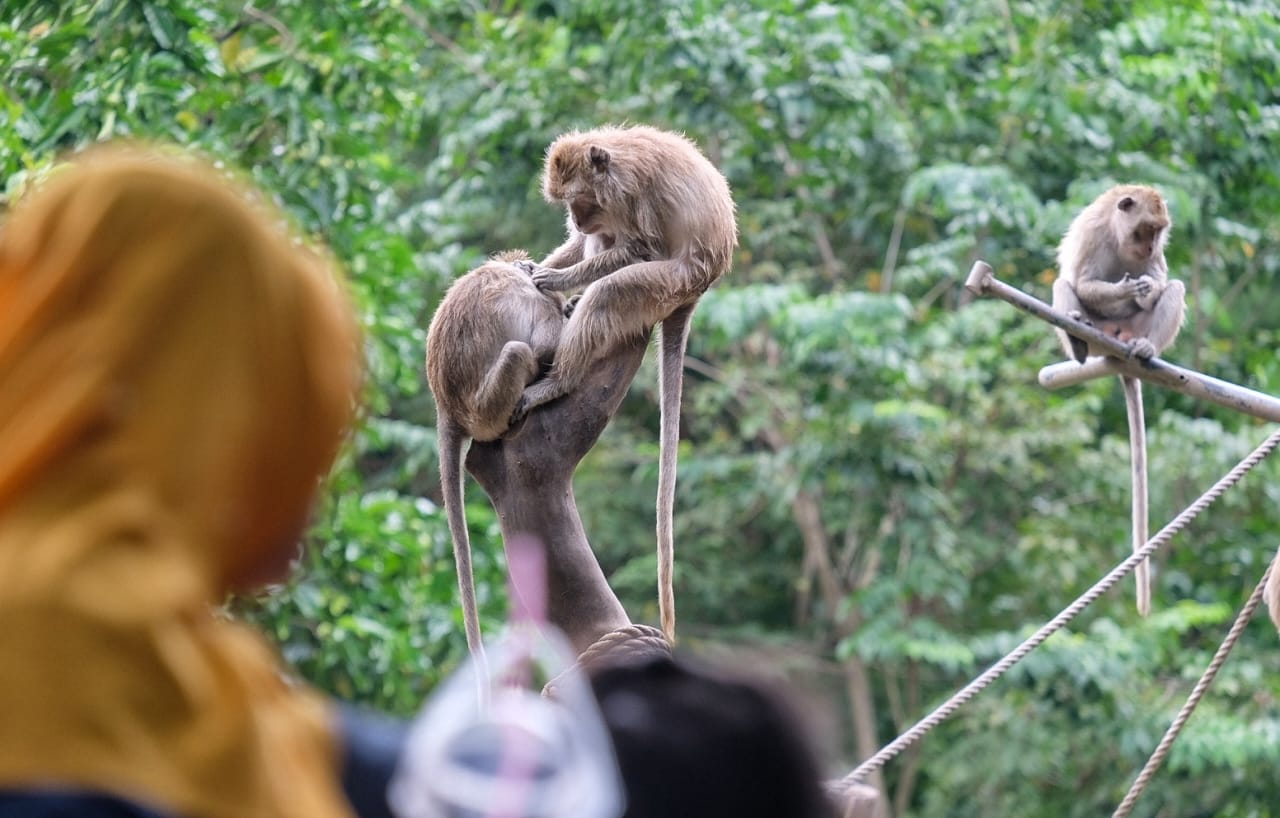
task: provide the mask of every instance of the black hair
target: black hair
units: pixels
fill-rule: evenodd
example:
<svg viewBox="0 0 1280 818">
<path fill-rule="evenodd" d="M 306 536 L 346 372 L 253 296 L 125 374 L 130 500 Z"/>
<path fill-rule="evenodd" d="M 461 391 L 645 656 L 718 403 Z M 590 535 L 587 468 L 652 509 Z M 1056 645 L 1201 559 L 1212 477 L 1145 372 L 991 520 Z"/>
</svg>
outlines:
<svg viewBox="0 0 1280 818">
<path fill-rule="evenodd" d="M 819 766 L 801 723 L 781 693 L 761 683 L 728 674 L 683 658 L 662 658 L 601 669 L 593 674 L 592 683 L 615 748 L 629 803 L 624 818 L 731 818 L 832 818 L 834 811 L 822 788 Z"/>
</svg>

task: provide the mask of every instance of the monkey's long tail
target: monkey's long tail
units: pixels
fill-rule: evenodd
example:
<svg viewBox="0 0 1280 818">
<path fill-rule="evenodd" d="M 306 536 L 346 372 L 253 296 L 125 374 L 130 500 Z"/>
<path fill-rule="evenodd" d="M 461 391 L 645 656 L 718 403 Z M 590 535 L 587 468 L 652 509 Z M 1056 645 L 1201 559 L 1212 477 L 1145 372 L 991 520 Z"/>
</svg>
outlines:
<svg viewBox="0 0 1280 818">
<path fill-rule="evenodd" d="M 1126 402 L 1131 452 L 1132 522 L 1133 551 L 1137 551 L 1148 541 L 1148 505 L 1147 454 L 1144 412 L 1141 383 L 1138 379 L 1122 376 L 1121 380 Z M 1149 560 L 1144 560 L 1134 569 L 1137 592 L 1137 609 L 1140 615 L 1146 617 L 1150 612 L 1151 585 Z"/>
<path fill-rule="evenodd" d="M 454 424 L 442 418 L 438 422 L 438 452 L 443 500 L 453 543 L 458 582 L 468 648 L 477 661 L 483 662 L 483 646 L 476 597 L 470 545 L 463 502 L 463 480 L 462 457 L 464 432 Z"/>
<path fill-rule="evenodd" d="M 659 607 L 662 630 L 670 643 L 675 644 L 675 609 L 673 583 L 674 549 L 673 532 L 673 515 L 677 467 L 684 358 L 695 303 L 678 308 L 661 323 L 661 357 L 659 369 L 659 386 L 661 407 L 660 434 L 660 454 L 657 499 L 657 540 Z"/>
</svg>

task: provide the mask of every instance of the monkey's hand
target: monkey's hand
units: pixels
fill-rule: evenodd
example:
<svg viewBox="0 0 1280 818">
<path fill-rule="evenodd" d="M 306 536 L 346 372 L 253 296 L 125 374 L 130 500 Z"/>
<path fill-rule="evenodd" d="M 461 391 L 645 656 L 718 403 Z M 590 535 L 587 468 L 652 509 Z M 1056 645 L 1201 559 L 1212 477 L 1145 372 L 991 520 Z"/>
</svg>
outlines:
<svg viewBox="0 0 1280 818">
<path fill-rule="evenodd" d="M 1124 294 L 1128 297 L 1136 299 L 1146 298 L 1152 293 L 1154 286 L 1154 280 L 1148 275 L 1144 274 L 1137 278 L 1133 278 L 1130 274 L 1126 273 L 1124 278 L 1119 282 L 1123 289 Z"/>
<path fill-rule="evenodd" d="M 527 275 L 533 276 L 540 267 L 536 262 L 528 259 L 523 259 L 512 262 L 516 267 Z"/>
<path fill-rule="evenodd" d="M 562 270 L 541 265 L 531 260 L 522 260 L 513 262 L 523 273 L 528 274 L 541 292 L 560 292 L 575 288 Z"/>
<path fill-rule="evenodd" d="M 533 282 L 538 289 L 545 292 L 563 292 L 575 289 L 580 285 L 579 281 L 566 270 L 561 270 L 543 267 L 539 267 L 531 275 Z"/>
</svg>

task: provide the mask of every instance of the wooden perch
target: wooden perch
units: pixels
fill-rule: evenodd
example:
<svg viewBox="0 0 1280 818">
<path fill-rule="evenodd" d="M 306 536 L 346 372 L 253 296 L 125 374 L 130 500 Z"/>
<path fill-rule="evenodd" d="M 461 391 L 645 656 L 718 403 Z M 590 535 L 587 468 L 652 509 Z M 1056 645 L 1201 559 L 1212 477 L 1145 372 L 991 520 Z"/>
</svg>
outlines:
<svg viewBox="0 0 1280 818">
<path fill-rule="evenodd" d="M 607 634 L 632 624 L 605 578 L 586 537 L 573 495 L 572 478 L 579 461 L 591 450 L 619 405 L 641 364 L 649 341 L 648 334 L 629 345 L 621 346 L 593 367 L 581 387 L 564 397 L 535 409 L 525 421 L 501 440 L 485 443 L 472 442 L 465 465 L 491 499 L 497 511 L 505 544 L 529 535 L 542 542 L 546 550 L 548 619 L 565 634 L 580 655 Z M 872 787 L 854 783 L 832 793 L 841 818 L 874 818 L 880 794 Z"/>
<path fill-rule="evenodd" d="M 1067 361 L 1044 367 L 1039 374 L 1039 382 L 1048 389 L 1058 389 L 1091 379 L 1111 375 L 1124 375 L 1147 381 L 1190 396 L 1209 401 L 1266 420 L 1280 422 L 1280 399 L 1168 363 L 1157 357 L 1146 360 L 1133 358 L 1131 344 L 1120 341 L 1091 325 L 1074 319 L 1055 310 L 1049 305 L 995 278 L 992 269 L 985 261 L 975 261 L 965 285 L 975 295 L 992 295 L 1089 343 L 1091 348 L 1105 350 L 1109 356 L 1089 359 L 1083 364 Z"/>
<path fill-rule="evenodd" d="M 608 584 L 585 535 L 573 495 L 572 478 L 577 465 L 593 446 L 621 402 L 642 361 L 648 342 L 648 335 L 620 347 L 594 365 L 580 388 L 566 396 L 537 408 L 502 440 L 471 444 L 465 466 L 491 498 L 497 512 L 504 543 L 524 534 L 539 540 L 546 549 L 548 619 L 566 634 L 579 654 L 606 633 L 632 624 L 619 601 Z"/>
</svg>

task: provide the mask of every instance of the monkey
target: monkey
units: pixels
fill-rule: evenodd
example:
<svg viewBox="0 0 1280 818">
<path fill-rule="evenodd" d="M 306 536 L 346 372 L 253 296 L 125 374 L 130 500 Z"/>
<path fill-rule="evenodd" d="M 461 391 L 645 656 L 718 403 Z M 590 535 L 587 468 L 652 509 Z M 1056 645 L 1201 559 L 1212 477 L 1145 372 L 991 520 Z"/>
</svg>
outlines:
<svg viewBox="0 0 1280 818">
<path fill-rule="evenodd" d="M 1280 632 L 1280 552 L 1279 550 L 1271 562 L 1270 571 L 1267 583 L 1264 589 L 1264 600 L 1274 625 Z"/>
<path fill-rule="evenodd" d="M 659 605 L 663 631 L 671 642 L 675 639 L 673 579 L 674 549 L 672 526 L 684 358 L 692 314 L 701 295 L 728 271 L 738 239 L 734 201 L 726 178 L 691 141 L 683 135 L 646 126 L 608 126 L 563 134 L 548 147 L 541 186 L 546 201 L 566 207 L 567 240 L 539 264 L 527 266 L 538 289 L 560 292 L 586 287 L 561 335 L 548 376 L 527 388 L 517 408 L 516 417 L 577 388 L 591 364 L 616 344 L 648 332 L 656 323 L 661 325 L 659 380 L 661 420 L 657 515 Z"/>
<path fill-rule="evenodd" d="M 1103 193 L 1074 218 L 1058 249 L 1059 276 L 1053 287 L 1053 308 L 1094 324 L 1134 345 L 1133 356 L 1147 360 L 1172 344 L 1183 322 L 1185 290 L 1181 282 L 1169 280 L 1164 252 L 1171 223 L 1163 198 L 1154 188 L 1138 185 L 1117 185 Z M 1067 354 L 1082 363 L 1091 351 L 1083 341 L 1058 330 Z"/>
<path fill-rule="evenodd" d="M 1185 315 L 1185 287 L 1181 281 L 1170 279 L 1164 253 L 1171 222 L 1165 202 L 1156 189 L 1141 185 L 1117 185 L 1104 192 L 1074 217 L 1058 248 L 1059 275 L 1053 286 L 1053 308 L 1097 327 L 1130 345 L 1130 356 L 1147 361 L 1170 346 L 1180 331 Z M 1138 550 L 1148 539 L 1148 502 L 1145 431 L 1140 380 L 1121 375 L 1130 431 L 1131 457 L 1133 549 Z M 1150 562 L 1145 560 L 1135 570 L 1138 612 L 1145 617 L 1150 611 Z M 1065 353 L 1082 364 L 1094 351 L 1086 342 L 1057 329 Z"/>
<path fill-rule="evenodd" d="M 539 289 L 519 263 L 530 259 L 524 251 L 508 251 L 496 255 L 456 280 L 439 303 L 428 328 L 425 371 L 437 408 L 438 451 L 443 499 L 453 543 L 468 647 L 473 654 L 483 654 L 469 540 L 463 508 L 463 448 L 467 438 L 486 442 L 501 437 L 526 386 L 550 366 L 570 308 L 559 293 Z"/>
</svg>

